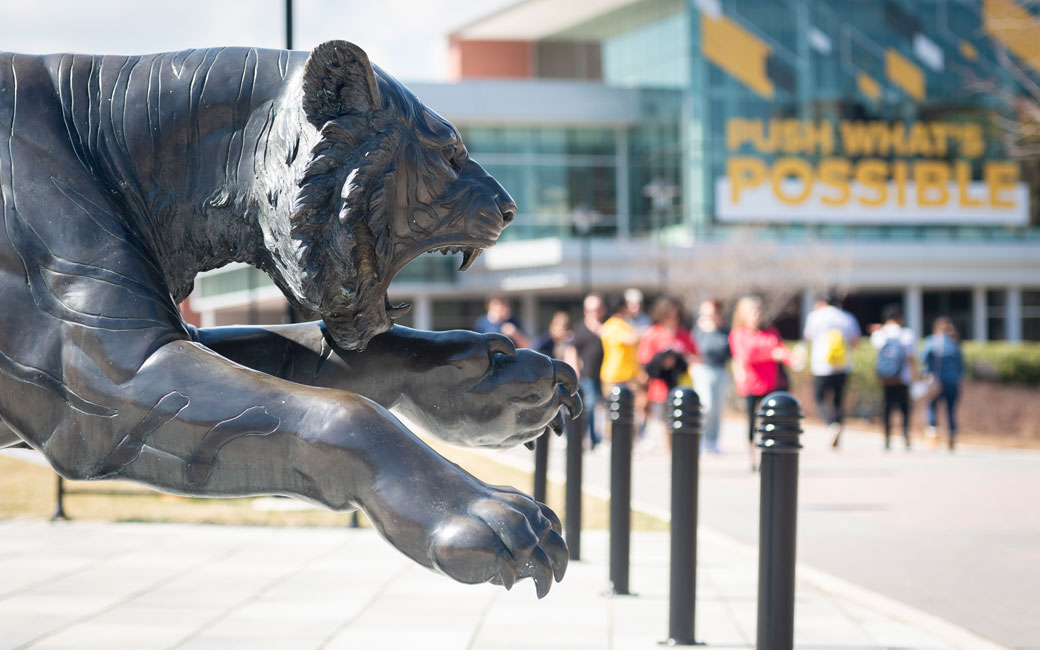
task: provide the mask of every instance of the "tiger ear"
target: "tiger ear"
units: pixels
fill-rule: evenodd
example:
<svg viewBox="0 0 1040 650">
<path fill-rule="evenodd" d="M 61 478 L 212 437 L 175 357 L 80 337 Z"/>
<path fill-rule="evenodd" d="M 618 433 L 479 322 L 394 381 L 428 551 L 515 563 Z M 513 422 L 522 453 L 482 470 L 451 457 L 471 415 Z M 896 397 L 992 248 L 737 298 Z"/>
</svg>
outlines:
<svg viewBox="0 0 1040 650">
<path fill-rule="evenodd" d="M 305 65 L 303 76 L 303 108 L 309 122 L 319 129 L 328 121 L 347 115 L 364 115 L 372 112 L 382 104 L 375 74 L 366 53 L 358 46 L 342 40 L 324 42 L 312 51 Z"/>
</svg>

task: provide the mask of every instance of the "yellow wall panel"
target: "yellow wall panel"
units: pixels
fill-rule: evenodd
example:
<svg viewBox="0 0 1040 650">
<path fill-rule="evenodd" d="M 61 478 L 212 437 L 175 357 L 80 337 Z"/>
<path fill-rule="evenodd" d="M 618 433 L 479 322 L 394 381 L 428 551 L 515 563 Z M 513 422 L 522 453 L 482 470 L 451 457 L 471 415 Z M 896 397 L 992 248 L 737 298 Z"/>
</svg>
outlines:
<svg viewBox="0 0 1040 650">
<path fill-rule="evenodd" d="M 1040 22 L 1028 11 L 1021 7 L 1012 0 L 982 0 L 984 30 L 990 37 L 1003 45 L 1035 71 L 1040 72 Z"/>
<path fill-rule="evenodd" d="M 869 76 L 863 73 L 860 73 L 857 78 L 857 86 L 861 92 L 876 102 L 880 100 L 881 96 L 881 88 L 879 83 Z"/>
<path fill-rule="evenodd" d="M 774 86 L 767 74 L 766 61 L 772 50 L 769 46 L 739 25 L 723 16 L 717 18 L 701 13 L 700 17 L 702 54 L 710 61 L 765 98 L 770 99 L 774 96 Z"/>
<path fill-rule="evenodd" d="M 977 50 L 969 41 L 961 41 L 959 47 L 960 53 L 967 59 L 971 61 L 977 60 L 978 56 Z"/>
<path fill-rule="evenodd" d="M 898 86 L 917 101 L 923 101 L 925 97 L 925 74 L 920 68 L 891 48 L 887 48 L 885 54 L 885 69 L 888 79 L 894 84 Z"/>
</svg>

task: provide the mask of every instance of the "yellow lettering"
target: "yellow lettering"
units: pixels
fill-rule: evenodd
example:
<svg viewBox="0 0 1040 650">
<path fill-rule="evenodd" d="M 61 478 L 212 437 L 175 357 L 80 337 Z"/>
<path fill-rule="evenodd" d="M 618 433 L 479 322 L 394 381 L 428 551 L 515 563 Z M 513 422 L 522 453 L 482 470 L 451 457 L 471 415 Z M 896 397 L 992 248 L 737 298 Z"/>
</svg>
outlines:
<svg viewBox="0 0 1040 650">
<path fill-rule="evenodd" d="M 750 138 L 750 126 L 751 120 L 740 118 L 733 118 L 727 121 L 726 128 L 726 137 L 727 149 L 730 151 L 736 151 Z"/>
<path fill-rule="evenodd" d="M 812 189 L 812 167 L 803 159 L 786 157 L 777 159 L 773 167 L 772 180 L 773 191 L 777 198 L 782 202 L 790 205 L 799 204 L 807 199 Z M 792 176 L 798 179 L 801 183 L 801 190 L 793 196 L 785 195 L 783 187 L 783 181 Z"/>
<path fill-rule="evenodd" d="M 1006 162 L 990 162 L 985 164 L 984 176 L 989 192 L 989 202 L 991 207 L 1000 208 L 1012 208 L 1016 206 L 1016 201 L 1002 198 L 1001 193 L 1014 190 L 1018 180 L 1019 168 L 1016 163 Z"/>
<path fill-rule="evenodd" d="M 888 125 L 883 122 L 874 122 L 875 127 L 881 134 L 878 145 L 878 153 L 881 155 L 888 155 L 890 150 L 895 155 L 901 156 L 906 155 L 907 144 L 906 142 L 905 125 L 899 122 Z"/>
<path fill-rule="evenodd" d="M 739 203 L 741 193 L 744 189 L 759 186 L 765 181 L 766 169 L 764 162 L 758 158 L 748 157 L 732 157 L 727 162 L 727 175 L 730 181 L 731 189 L 731 199 L 734 204 Z"/>
<path fill-rule="evenodd" d="M 818 151 L 822 155 L 829 155 L 833 153 L 834 149 L 834 133 L 833 124 L 828 121 L 822 121 L 814 125 L 811 121 L 804 122 L 805 134 L 805 153 L 810 154 Z"/>
<path fill-rule="evenodd" d="M 934 149 L 926 123 L 918 122 L 911 124 L 908 136 L 907 149 L 908 147 L 908 155 L 915 156 L 923 156 L 932 157 Z"/>
<path fill-rule="evenodd" d="M 869 206 L 877 206 L 883 204 L 887 199 L 887 188 L 885 182 L 889 166 L 883 161 L 876 159 L 865 159 L 858 164 L 855 177 L 857 183 L 876 192 L 873 197 L 865 196 L 860 196 L 859 200 L 861 204 Z"/>
<path fill-rule="evenodd" d="M 764 126 L 762 119 L 755 121 L 751 133 L 752 142 L 757 150 L 764 153 L 774 153 L 778 150 L 780 130 L 779 125 L 780 120 L 772 119 L 769 123 L 769 128 L 768 139 L 763 132 Z"/>
<path fill-rule="evenodd" d="M 971 181 L 971 167 L 969 163 L 965 161 L 957 161 L 955 164 L 955 173 L 958 190 L 958 200 L 961 207 L 981 207 L 982 201 L 971 196 L 969 192 Z"/>
<path fill-rule="evenodd" d="M 799 121 L 792 119 L 779 121 L 780 129 L 775 129 L 780 132 L 781 149 L 784 153 L 791 154 L 800 153 L 802 145 L 801 140 L 801 131 Z"/>
<path fill-rule="evenodd" d="M 917 196 L 917 205 L 921 207 L 937 207 L 945 205 L 949 199 L 950 167 L 945 163 L 934 161 L 917 161 L 914 166 L 914 178 Z"/>
<path fill-rule="evenodd" d="M 820 200 L 825 204 L 835 206 L 844 204 L 848 202 L 850 195 L 849 179 L 851 171 L 851 164 L 849 160 L 838 158 L 829 158 L 821 161 L 819 168 L 819 176 L 822 183 L 838 190 L 838 194 L 834 196 L 822 195 Z"/>
<path fill-rule="evenodd" d="M 973 158 L 981 156 L 985 149 L 985 144 L 981 126 L 978 124 L 969 123 L 962 126 L 961 135 L 962 140 L 961 145 L 961 152 L 964 157 Z"/>
<path fill-rule="evenodd" d="M 847 156 L 854 157 L 864 155 L 873 155 L 875 148 L 875 144 L 871 136 L 870 130 L 867 123 L 859 121 L 852 122 L 842 120 L 839 125 L 843 149 Z"/>
<path fill-rule="evenodd" d="M 903 161 L 898 161 L 893 164 L 893 170 L 892 174 L 895 185 L 897 194 L 897 205 L 901 207 L 906 206 L 906 188 L 908 177 L 907 163 Z"/>
<path fill-rule="evenodd" d="M 945 156 L 947 152 L 947 143 L 951 132 L 948 124 L 939 122 L 930 123 L 935 147 L 935 155 L 939 157 Z"/>
</svg>

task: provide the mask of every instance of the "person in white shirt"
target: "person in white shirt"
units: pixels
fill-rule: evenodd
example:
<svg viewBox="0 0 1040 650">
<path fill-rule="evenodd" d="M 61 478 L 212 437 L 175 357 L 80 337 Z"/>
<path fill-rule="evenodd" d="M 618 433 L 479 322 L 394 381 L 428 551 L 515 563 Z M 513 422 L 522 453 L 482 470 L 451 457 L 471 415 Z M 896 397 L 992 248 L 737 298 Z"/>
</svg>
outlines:
<svg viewBox="0 0 1040 650">
<path fill-rule="evenodd" d="M 843 399 L 848 375 L 852 367 L 852 350 L 860 339 L 861 331 L 856 319 L 849 313 L 837 306 L 837 297 L 830 292 L 816 300 L 813 311 L 808 314 L 802 336 L 811 345 L 810 368 L 813 378 L 814 398 L 818 415 L 827 423 L 832 437 L 832 447 L 838 447 L 843 424 Z"/>
<path fill-rule="evenodd" d="M 871 343 L 878 351 L 878 356 L 875 366 L 875 372 L 883 389 L 885 449 L 890 449 L 891 415 L 893 410 L 898 409 L 902 414 L 902 428 L 907 450 L 910 449 L 909 425 L 910 413 L 909 386 L 916 374 L 915 335 L 910 329 L 905 327 L 901 305 L 894 304 L 884 307 L 882 314 L 885 324 L 872 328 Z"/>
</svg>

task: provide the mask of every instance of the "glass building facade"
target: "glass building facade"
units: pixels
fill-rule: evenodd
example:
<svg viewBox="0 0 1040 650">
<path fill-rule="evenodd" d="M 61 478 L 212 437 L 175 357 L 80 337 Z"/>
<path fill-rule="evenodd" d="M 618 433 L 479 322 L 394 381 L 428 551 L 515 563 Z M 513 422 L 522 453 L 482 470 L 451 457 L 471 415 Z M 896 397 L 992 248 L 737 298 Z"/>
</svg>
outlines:
<svg viewBox="0 0 1040 650">
<path fill-rule="evenodd" d="M 633 137 L 631 165 L 654 167 L 632 181 L 632 221 L 650 229 L 682 222 L 693 238 L 724 238 L 750 230 L 769 239 L 840 238 L 915 240 L 1016 240 L 1040 238 L 1039 165 L 1021 159 L 1015 146 L 1017 117 L 1007 98 L 1028 96 L 1023 86 L 1040 81 L 1040 54 L 1026 31 L 1037 16 L 1012 0 L 774 0 L 644 0 L 545 36 L 542 41 L 599 42 L 603 84 L 641 88 L 681 110 L 671 129 L 666 124 Z M 676 200 L 669 207 L 659 191 L 663 183 L 674 184 L 664 193 Z M 673 207 L 681 214 L 658 214 Z"/>
<path fill-rule="evenodd" d="M 456 274 L 457 259 L 422 255 L 399 274 L 390 292 L 417 305 L 406 323 L 432 328 L 466 327 L 491 293 L 507 294 L 528 330 L 541 330 L 555 308 L 575 310 L 586 288 L 610 291 L 638 285 L 648 294 L 688 291 L 689 296 L 727 275 L 710 264 L 743 272 L 787 256 L 787 266 L 756 275 L 754 290 L 799 286 L 787 335 L 798 336 L 797 318 L 811 303 L 810 283 L 842 287 L 849 295 L 846 305 L 865 324 L 876 320 L 883 304 L 901 300 L 912 328 L 923 335 L 933 316 L 950 315 L 965 338 L 1040 340 L 1040 141 L 1040 124 L 1023 117 L 1040 103 L 1040 20 L 1036 5 L 1019 0 L 617 0 L 567 4 L 565 12 L 549 3 L 519 2 L 452 35 L 457 83 L 418 85 L 417 94 L 457 126 L 470 152 L 513 196 L 521 209 L 496 246 L 468 274 Z M 203 314 L 237 309 L 212 323 L 242 317 L 230 296 L 274 288 L 257 276 L 230 268 L 205 275 L 198 284 Z"/>
</svg>

